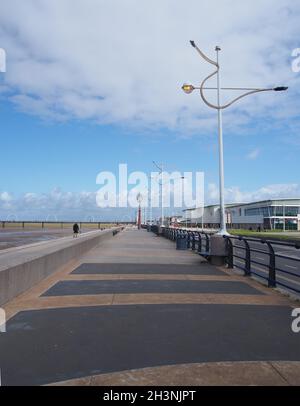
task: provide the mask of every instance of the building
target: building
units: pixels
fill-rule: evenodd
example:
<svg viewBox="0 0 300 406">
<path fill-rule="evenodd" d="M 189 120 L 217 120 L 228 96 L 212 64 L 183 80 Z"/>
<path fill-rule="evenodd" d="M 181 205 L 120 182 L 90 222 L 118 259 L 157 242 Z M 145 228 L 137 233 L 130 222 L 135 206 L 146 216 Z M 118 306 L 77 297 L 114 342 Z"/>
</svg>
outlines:
<svg viewBox="0 0 300 406">
<path fill-rule="evenodd" d="M 269 230 L 279 229 L 284 230 L 296 230 L 300 231 L 300 199 L 278 199 L 261 201 L 249 203 L 233 204 L 226 205 L 226 221 L 228 228 L 247 229 L 255 229 L 259 228 Z M 204 228 L 218 228 L 220 224 L 220 214 L 219 205 L 210 205 L 203 208 L 198 208 L 185 210 L 185 221 L 193 225 L 203 225 Z"/>
<path fill-rule="evenodd" d="M 176 227 L 180 225 L 181 224 L 183 220 L 183 216 L 177 216 L 176 215 L 169 217 L 165 217 L 164 221 L 167 226 L 171 226 Z M 160 220 L 161 222 L 161 217 Z"/>
</svg>

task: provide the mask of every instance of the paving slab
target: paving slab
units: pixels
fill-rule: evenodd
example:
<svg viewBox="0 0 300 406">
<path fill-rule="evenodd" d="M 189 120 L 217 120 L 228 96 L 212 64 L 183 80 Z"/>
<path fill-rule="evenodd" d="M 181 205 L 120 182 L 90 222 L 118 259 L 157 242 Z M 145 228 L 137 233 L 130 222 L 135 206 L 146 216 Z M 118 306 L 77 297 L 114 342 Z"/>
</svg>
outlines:
<svg viewBox="0 0 300 406">
<path fill-rule="evenodd" d="M 58 382 L 50 385 L 53 386 L 128 386 L 134 385 L 139 386 L 204 386 L 226 386 L 230 385 L 239 386 L 282 386 L 299 385 L 300 376 L 296 374 L 300 367 L 300 362 L 281 362 L 251 361 L 249 362 L 225 362 L 203 363 L 182 364 L 133 370 L 97 375 Z"/>
<path fill-rule="evenodd" d="M 219 269 L 208 266 L 199 267 L 199 263 L 194 265 L 183 264 L 179 265 L 175 264 L 167 265 L 169 264 L 146 264 L 128 263 L 124 264 L 116 263 L 83 263 L 72 272 L 71 274 L 81 275 L 86 274 L 92 275 L 97 274 L 130 274 L 167 275 L 169 274 L 174 275 L 178 274 L 183 275 L 183 274 L 194 275 L 224 275 L 224 273 Z"/>
<path fill-rule="evenodd" d="M 145 305 L 72 308 L 20 312 L 9 321 L 6 334 L 1 335 L 0 355 L 3 385 L 39 385 L 92 375 L 150 367 L 179 364 L 213 362 L 264 361 L 300 361 L 299 337 L 290 330 L 290 312 L 288 307 L 221 305 L 174 305 Z"/>
<path fill-rule="evenodd" d="M 8 318 L 6 333 L 0 335 L 0 365 L 3 385 L 42 385 L 46 384 L 71 385 L 176 385 L 180 384 L 189 385 L 295 385 L 299 382 L 300 354 L 300 335 L 291 331 L 291 311 L 300 305 L 249 278 L 243 277 L 227 269 L 212 266 L 197 254 L 189 251 L 176 251 L 174 243 L 144 231 L 128 230 L 108 241 L 104 241 L 98 246 L 5 305 Z"/>
<path fill-rule="evenodd" d="M 79 295 L 90 295 L 116 293 L 114 294 L 127 293 L 204 293 L 229 294 L 262 295 L 262 293 L 245 283 L 234 281 L 199 281 L 177 280 L 107 280 L 96 281 L 94 280 L 87 280 L 77 281 L 60 281 L 41 296 L 56 296 Z"/>
</svg>

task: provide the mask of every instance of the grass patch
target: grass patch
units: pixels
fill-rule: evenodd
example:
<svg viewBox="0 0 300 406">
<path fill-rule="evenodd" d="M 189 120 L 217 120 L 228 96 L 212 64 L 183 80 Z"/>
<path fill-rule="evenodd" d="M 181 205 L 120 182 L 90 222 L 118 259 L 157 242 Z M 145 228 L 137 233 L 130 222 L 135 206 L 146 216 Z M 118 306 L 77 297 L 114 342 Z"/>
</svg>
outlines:
<svg viewBox="0 0 300 406">
<path fill-rule="evenodd" d="M 278 230 L 259 232 L 255 231 L 245 230 L 233 229 L 235 230 L 229 230 L 229 233 L 232 235 L 250 237 L 257 238 L 272 239 L 276 239 L 284 241 L 300 241 L 300 233 L 299 231 L 297 236 L 296 231 L 292 231 L 290 236 L 287 231 L 285 234 L 282 230 Z"/>
</svg>

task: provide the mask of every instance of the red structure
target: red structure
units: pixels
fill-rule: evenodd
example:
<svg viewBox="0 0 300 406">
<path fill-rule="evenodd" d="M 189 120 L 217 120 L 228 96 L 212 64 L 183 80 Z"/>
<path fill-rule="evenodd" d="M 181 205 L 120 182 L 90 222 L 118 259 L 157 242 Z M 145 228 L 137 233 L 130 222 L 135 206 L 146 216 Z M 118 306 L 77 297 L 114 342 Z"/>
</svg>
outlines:
<svg viewBox="0 0 300 406">
<path fill-rule="evenodd" d="M 138 204 L 139 202 L 138 216 L 137 220 L 137 224 L 139 231 L 141 228 L 141 224 L 142 220 L 141 209 L 142 196 L 141 193 L 138 193 L 137 198 Z"/>
</svg>

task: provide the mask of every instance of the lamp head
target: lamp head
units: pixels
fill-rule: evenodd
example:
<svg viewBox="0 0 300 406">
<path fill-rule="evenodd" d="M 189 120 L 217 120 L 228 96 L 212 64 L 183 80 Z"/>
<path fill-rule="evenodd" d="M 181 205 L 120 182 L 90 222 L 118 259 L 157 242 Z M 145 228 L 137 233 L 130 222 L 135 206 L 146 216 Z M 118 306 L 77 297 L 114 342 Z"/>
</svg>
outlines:
<svg viewBox="0 0 300 406">
<path fill-rule="evenodd" d="M 193 85 L 189 84 L 185 84 L 182 86 L 182 90 L 187 94 L 191 94 L 195 89 Z"/>
<path fill-rule="evenodd" d="M 279 92 L 283 91 L 287 91 L 288 89 L 288 87 L 282 87 L 284 86 L 280 87 L 277 87 L 272 90 Z"/>
<path fill-rule="evenodd" d="M 142 194 L 140 193 L 139 192 L 136 198 L 139 204 L 142 202 L 143 198 Z"/>
</svg>

